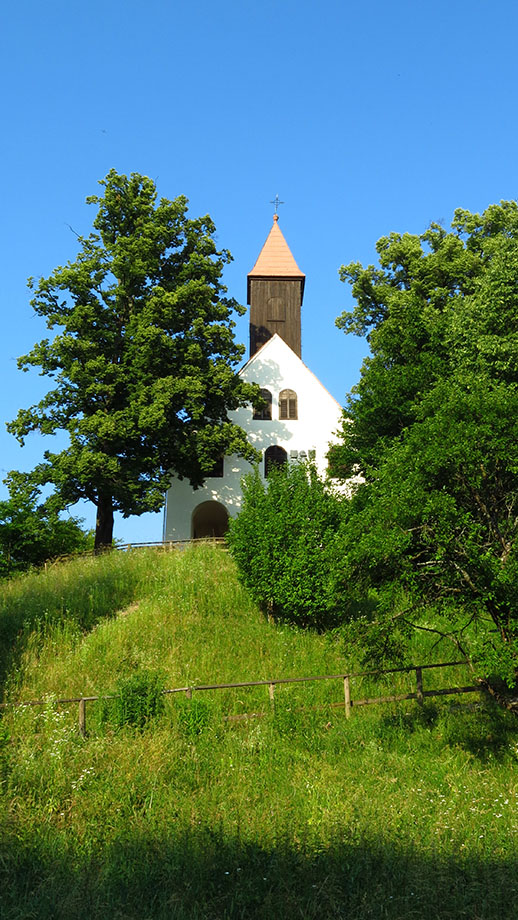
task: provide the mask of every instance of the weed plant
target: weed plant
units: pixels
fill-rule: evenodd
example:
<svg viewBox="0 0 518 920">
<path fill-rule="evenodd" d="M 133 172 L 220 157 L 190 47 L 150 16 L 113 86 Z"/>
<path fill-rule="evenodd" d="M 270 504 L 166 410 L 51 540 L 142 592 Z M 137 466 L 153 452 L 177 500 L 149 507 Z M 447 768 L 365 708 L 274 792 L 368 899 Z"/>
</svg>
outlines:
<svg viewBox="0 0 518 920">
<path fill-rule="evenodd" d="M 277 686 L 272 707 L 266 687 L 167 695 L 162 710 L 138 732 L 129 724 L 116 730 L 101 718 L 102 706 L 91 704 L 88 711 L 89 736 L 80 738 L 74 709 L 56 706 L 55 698 L 92 685 L 106 693 L 131 684 L 145 671 L 162 672 L 168 687 L 290 675 L 335 673 L 354 668 L 362 650 L 349 648 L 347 660 L 339 636 L 327 637 L 267 623 L 236 582 L 232 561 L 219 550 L 203 547 L 195 552 L 117 558 L 122 581 L 125 566 L 142 565 L 139 586 L 123 607 L 88 628 L 56 623 L 38 634 L 37 653 L 29 641 L 10 689 L 19 699 L 29 693 L 49 693 L 45 707 L 9 708 L 0 723 L 0 915 L 3 920 L 76 918 L 80 920 L 288 920 L 293 918 L 419 920 L 515 920 L 518 897 L 518 743 L 514 718 L 475 695 L 356 709 L 349 720 L 330 703 L 340 702 L 341 682 Z M 390 687 L 395 692 L 413 689 L 412 678 L 402 674 Z M 380 684 L 370 679 L 360 691 L 380 693 Z M 228 721 L 224 717 L 256 711 L 256 717 Z"/>
<path fill-rule="evenodd" d="M 102 697 L 99 702 L 98 711 L 98 722 L 101 727 L 109 726 L 116 731 L 128 727 L 140 730 L 150 727 L 151 723 L 161 716 L 164 710 L 164 678 L 163 673 L 144 670 L 135 672 L 132 676 L 121 680 L 117 686 L 113 695 L 109 697 Z"/>
</svg>

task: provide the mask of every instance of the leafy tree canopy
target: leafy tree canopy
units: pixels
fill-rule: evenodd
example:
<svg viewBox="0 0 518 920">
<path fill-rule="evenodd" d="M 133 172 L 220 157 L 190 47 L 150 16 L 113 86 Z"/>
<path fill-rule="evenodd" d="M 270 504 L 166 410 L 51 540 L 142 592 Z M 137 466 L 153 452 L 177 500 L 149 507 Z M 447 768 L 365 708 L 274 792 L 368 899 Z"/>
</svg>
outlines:
<svg viewBox="0 0 518 920">
<path fill-rule="evenodd" d="M 5 481 L 8 487 L 9 498 L 0 502 L 0 576 L 5 577 L 26 570 L 62 555 L 86 551 L 93 547 L 93 538 L 81 529 L 80 521 L 72 517 L 61 519 L 55 495 L 40 503 L 40 492 L 31 482 L 29 476 L 13 471 Z"/>
<path fill-rule="evenodd" d="M 40 342 L 18 362 L 22 370 L 35 365 L 56 384 L 39 404 L 21 412 L 7 427 L 22 442 L 31 430 L 50 435 L 61 429 L 69 434 L 69 445 L 58 454 L 47 451 L 33 475 L 36 482 L 52 482 L 64 507 L 86 498 L 97 506 L 96 547 L 112 543 L 114 509 L 127 516 L 161 508 L 172 471 L 198 487 L 221 453 L 237 453 L 252 460 L 256 456 L 243 431 L 229 420 L 227 412 L 256 399 L 256 388 L 241 381 L 235 370 L 244 349 L 234 342 L 232 313 L 244 309 L 226 296 L 221 274 L 231 254 L 215 247 L 215 226 L 209 217 L 187 218 L 187 198 L 158 200 L 154 181 L 137 173 L 127 177 L 111 170 L 101 182 L 103 195 L 86 198 L 99 209 L 89 236 L 80 238 L 77 260 L 57 268 L 48 278 L 28 283 L 34 294 L 31 305 L 57 335 Z"/>
<path fill-rule="evenodd" d="M 342 279 L 351 282 L 357 306 L 337 320 L 344 331 L 368 335 L 371 352 L 345 410 L 342 443 L 330 456 L 334 472 L 346 477 L 355 468 L 366 476 L 349 508 L 349 518 L 345 529 L 347 582 L 378 587 L 381 596 L 378 652 L 419 622 L 419 605 L 433 601 L 442 626 L 436 629 L 472 659 L 493 690 L 495 675 L 514 687 L 518 668 L 518 557 L 516 540 L 518 521 L 518 203 L 502 202 L 479 215 L 457 210 L 450 233 L 436 224 L 419 237 L 393 234 L 378 241 L 379 267 L 352 265 L 341 268 Z M 400 586 L 406 591 L 406 609 L 401 609 Z"/>
</svg>

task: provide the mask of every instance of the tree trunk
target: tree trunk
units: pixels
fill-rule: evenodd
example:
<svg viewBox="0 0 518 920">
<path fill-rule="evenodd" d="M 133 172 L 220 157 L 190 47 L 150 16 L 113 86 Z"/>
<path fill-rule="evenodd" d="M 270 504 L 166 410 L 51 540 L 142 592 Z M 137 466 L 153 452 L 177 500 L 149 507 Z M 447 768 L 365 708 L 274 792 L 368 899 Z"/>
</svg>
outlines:
<svg viewBox="0 0 518 920">
<path fill-rule="evenodd" d="M 518 716 L 518 696 L 512 696 L 510 691 L 504 692 L 500 686 L 496 686 L 494 682 L 489 679 L 479 679 L 479 682 L 495 701 L 503 708 Z"/>
<path fill-rule="evenodd" d="M 96 528 L 94 548 L 95 552 L 101 552 L 105 549 L 112 546 L 114 520 L 112 499 L 112 495 L 99 495 L 97 507 Z"/>
</svg>

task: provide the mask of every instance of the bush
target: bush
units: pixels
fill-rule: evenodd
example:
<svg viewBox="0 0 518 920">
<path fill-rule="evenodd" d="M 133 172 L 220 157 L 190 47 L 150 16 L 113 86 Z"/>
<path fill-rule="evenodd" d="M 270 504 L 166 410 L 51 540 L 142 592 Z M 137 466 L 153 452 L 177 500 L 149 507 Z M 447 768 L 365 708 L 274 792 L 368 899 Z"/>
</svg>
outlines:
<svg viewBox="0 0 518 920">
<path fill-rule="evenodd" d="M 242 512 L 230 524 L 228 539 L 231 552 L 237 564 L 240 579 L 263 610 L 270 615 L 303 626 L 311 626 L 320 630 L 336 625 L 341 618 L 343 603 L 335 589 L 337 561 L 337 532 L 342 516 L 341 501 L 319 477 L 313 465 L 295 465 L 278 467 L 271 472 L 265 484 L 257 471 L 244 479 Z"/>
<path fill-rule="evenodd" d="M 113 697 L 104 699 L 101 703 L 100 714 L 100 721 L 102 725 L 109 724 L 114 730 L 119 730 L 126 726 L 142 730 L 148 725 L 150 721 L 160 716 L 164 709 L 164 701 L 165 677 L 162 673 L 148 670 L 141 670 L 129 677 L 119 681 Z"/>
</svg>

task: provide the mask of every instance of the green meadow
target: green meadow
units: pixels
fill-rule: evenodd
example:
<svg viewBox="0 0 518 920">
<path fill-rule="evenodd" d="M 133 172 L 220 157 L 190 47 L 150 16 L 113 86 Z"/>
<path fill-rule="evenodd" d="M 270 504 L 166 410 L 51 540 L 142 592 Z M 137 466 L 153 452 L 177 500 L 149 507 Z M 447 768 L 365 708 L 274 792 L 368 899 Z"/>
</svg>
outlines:
<svg viewBox="0 0 518 920">
<path fill-rule="evenodd" d="M 477 694 L 356 708 L 346 721 L 343 708 L 343 686 L 340 680 L 278 686 L 272 708 L 266 686 L 159 696 L 162 704 L 142 725 L 117 723 L 109 700 L 87 704 L 87 738 L 78 733 L 77 704 L 56 706 L 56 698 L 117 695 L 122 687 L 152 675 L 166 688 L 358 671 L 362 649 L 349 645 L 340 630 L 322 635 L 267 621 L 238 583 L 233 559 L 220 547 L 201 545 L 177 552 L 138 551 L 74 560 L 0 586 L 0 674 L 4 702 L 45 699 L 45 706 L 5 707 L 0 720 L 0 920 L 75 918 L 79 920 L 261 920 L 343 918 L 510 920 L 518 917 L 518 737 L 516 719 Z M 353 681 L 353 697 L 412 692 L 412 675 Z M 445 672 L 425 672 L 425 688 L 473 682 L 461 666 Z M 418 640 L 413 651 L 413 663 L 452 659 L 452 654 Z"/>
</svg>

